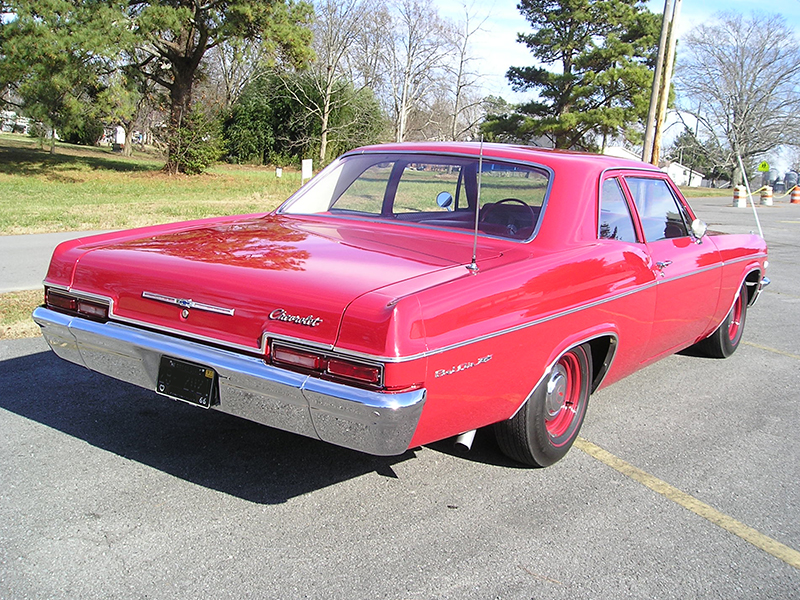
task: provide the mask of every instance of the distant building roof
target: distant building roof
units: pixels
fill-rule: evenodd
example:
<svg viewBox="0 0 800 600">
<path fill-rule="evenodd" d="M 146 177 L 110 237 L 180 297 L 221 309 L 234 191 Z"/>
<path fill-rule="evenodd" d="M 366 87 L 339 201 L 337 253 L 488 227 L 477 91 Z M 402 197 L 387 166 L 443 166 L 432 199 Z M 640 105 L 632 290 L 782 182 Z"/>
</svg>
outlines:
<svg viewBox="0 0 800 600">
<path fill-rule="evenodd" d="M 641 160 L 641 155 L 636 154 L 622 147 L 618 146 L 608 146 L 603 150 L 603 154 L 620 158 L 635 160 Z"/>
</svg>

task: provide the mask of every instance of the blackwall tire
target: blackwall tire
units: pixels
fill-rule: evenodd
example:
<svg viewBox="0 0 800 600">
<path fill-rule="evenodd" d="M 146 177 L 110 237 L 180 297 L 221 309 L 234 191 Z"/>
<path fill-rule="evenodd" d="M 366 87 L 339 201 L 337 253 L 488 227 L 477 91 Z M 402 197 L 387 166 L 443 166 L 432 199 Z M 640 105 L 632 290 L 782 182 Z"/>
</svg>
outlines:
<svg viewBox="0 0 800 600">
<path fill-rule="evenodd" d="M 739 291 L 732 307 L 719 327 L 709 336 L 697 344 L 698 349 L 712 358 L 727 358 L 735 352 L 741 341 L 746 320 L 748 299 L 746 285 L 744 283 Z"/>
<path fill-rule="evenodd" d="M 589 344 L 583 344 L 567 351 L 558 359 L 551 370 L 529 397 L 523 406 L 513 418 L 495 425 L 496 438 L 503 453 L 519 462 L 538 467 L 546 467 L 561 459 L 571 447 L 578 435 L 586 413 L 590 392 L 592 369 L 592 356 Z"/>
</svg>

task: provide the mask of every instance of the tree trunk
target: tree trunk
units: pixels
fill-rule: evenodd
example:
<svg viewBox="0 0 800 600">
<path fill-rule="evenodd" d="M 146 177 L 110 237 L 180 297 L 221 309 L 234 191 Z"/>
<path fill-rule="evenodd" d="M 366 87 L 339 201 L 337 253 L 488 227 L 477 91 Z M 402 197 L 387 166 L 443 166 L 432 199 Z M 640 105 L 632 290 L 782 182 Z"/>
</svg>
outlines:
<svg viewBox="0 0 800 600">
<path fill-rule="evenodd" d="M 320 154 L 319 156 L 321 164 L 325 163 L 327 153 L 328 137 L 328 128 L 329 116 L 328 112 L 324 112 L 321 121 L 321 127 Z"/>
<path fill-rule="evenodd" d="M 132 143 L 134 124 L 133 120 L 127 122 L 123 122 L 123 127 L 125 131 L 125 140 L 122 155 L 128 157 L 132 156 Z"/>
<path fill-rule="evenodd" d="M 328 68 L 325 95 L 323 101 L 323 108 L 321 118 L 321 129 L 320 152 L 319 156 L 321 164 L 325 164 L 327 153 L 330 116 L 332 111 L 333 83 L 333 69 L 330 67 Z"/>
<path fill-rule="evenodd" d="M 191 72 L 181 72 L 176 69 L 172 86 L 170 90 L 170 115 L 168 127 L 167 156 L 167 162 L 163 170 L 173 176 L 184 170 L 180 158 L 182 150 L 180 130 L 186 117 L 189 113 L 191 108 L 192 87 L 195 69 L 191 69 Z"/>
</svg>

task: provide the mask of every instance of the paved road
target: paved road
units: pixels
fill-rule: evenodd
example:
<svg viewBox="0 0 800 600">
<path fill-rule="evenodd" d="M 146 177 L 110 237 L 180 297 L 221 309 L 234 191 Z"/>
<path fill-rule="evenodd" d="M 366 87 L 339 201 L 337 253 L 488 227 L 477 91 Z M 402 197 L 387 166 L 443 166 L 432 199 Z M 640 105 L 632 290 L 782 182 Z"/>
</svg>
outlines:
<svg viewBox="0 0 800 600">
<path fill-rule="evenodd" d="M 800 206 L 783 205 L 760 211 L 771 250 L 771 286 L 748 316 L 744 344 L 728 361 L 682 355 L 670 357 L 594 395 L 581 437 L 741 524 L 729 532 L 577 448 L 548 470 L 521 469 L 503 458 L 490 435 L 480 432 L 471 453 L 461 456 L 446 441 L 392 458 L 376 458 L 266 428 L 219 413 L 202 411 L 102 377 L 55 358 L 40 338 L 0 343 L 0 598 L 158 598 L 483 599 L 800 599 L 800 569 L 742 538 L 744 525 L 794 551 L 800 550 L 800 319 Z M 752 229 L 752 215 L 718 201 L 693 201 L 701 215 L 718 229 Z"/>
<path fill-rule="evenodd" d="M 100 232 L 63 232 L 57 233 L 11 236 L 0 236 L 0 293 L 41 288 L 53 250 L 60 242 Z"/>
</svg>

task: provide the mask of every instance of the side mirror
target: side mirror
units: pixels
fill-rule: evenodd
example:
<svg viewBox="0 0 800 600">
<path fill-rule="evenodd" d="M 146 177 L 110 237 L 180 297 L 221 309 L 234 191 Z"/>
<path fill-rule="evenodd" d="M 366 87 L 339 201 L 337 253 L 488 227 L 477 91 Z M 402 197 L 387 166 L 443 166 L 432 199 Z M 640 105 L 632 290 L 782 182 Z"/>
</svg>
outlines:
<svg viewBox="0 0 800 600">
<path fill-rule="evenodd" d="M 449 211 L 453 211 L 453 196 L 449 192 L 443 191 L 438 194 L 436 198 L 437 203 L 439 207 L 447 209 Z"/>
<path fill-rule="evenodd" d="M 693 234 L 697 241 L 699 241 L 706 235 L 708 227 L 706 223 L 699 219 L 695 219 L 691 224 L 691 230 Z"/>
</svg>

